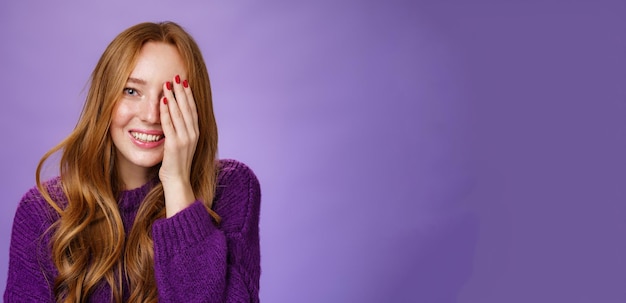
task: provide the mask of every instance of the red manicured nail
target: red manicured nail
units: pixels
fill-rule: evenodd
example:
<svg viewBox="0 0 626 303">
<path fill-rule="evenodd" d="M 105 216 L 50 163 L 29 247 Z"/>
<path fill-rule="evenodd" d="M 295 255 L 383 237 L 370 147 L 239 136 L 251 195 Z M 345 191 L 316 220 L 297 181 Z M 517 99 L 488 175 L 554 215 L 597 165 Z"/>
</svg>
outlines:
<svg viewBox="0 0 626 303">
<path fill-rule="evenodd" d="M 172 89 L 172 83 L 168 81 L 167 83 L 166 81 L 166 87 L 169 91 L 170 90 Z"/>
<path fill-rule="evenodd" d="M 168 103 L 167 99 L 165 96 L 163 99 L 163 102 L 166 106 Z"/>
<path fill-rule="evenodd" d="M 183 86 L 186 88 L 188 88 L 188 81 L 186 80 L 183 81 Z"/>
<path fill-rule="evenodd" d="M 179 84 L 180 84 L 180 79 L 179 75 L 176 75 L 175 78 L 176 83 Z"/>
</svg>

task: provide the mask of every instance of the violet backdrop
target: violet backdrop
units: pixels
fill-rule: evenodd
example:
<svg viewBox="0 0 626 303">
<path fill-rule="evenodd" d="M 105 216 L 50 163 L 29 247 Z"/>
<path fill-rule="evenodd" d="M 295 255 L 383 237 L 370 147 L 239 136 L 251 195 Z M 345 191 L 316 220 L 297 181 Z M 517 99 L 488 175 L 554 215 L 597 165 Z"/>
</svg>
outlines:
<svg viewBox="0 0 626 303">
<path fill-rule="evenodd" d="M 143 0 L 95 2 L 67 1 L 0 1 L 0 82 L 5 83 L 0 121 L 4 142 L 1 147 L 0 284 L 5 285 L 11 222 L 21 194 L 34 185 L 34 172 L 40 156 L 70 133 L 82 106 L 88 77 L 102 51 L 115 35 L 129 26 L 144 21 L 174 20 L 188 29 L 200 44 L 209 68 L 220 135 L 220 157 L 241 159 L 255 170 L 262 184 L 261 238 L 262 256 L 261 298 L 263 302 L 454 302 L 468 303 L 577 302 L 609 303 L 626 301 L 626 172 L 626 2 L 622 1 L 364 1 L 147 1 Z"/>
</svg>

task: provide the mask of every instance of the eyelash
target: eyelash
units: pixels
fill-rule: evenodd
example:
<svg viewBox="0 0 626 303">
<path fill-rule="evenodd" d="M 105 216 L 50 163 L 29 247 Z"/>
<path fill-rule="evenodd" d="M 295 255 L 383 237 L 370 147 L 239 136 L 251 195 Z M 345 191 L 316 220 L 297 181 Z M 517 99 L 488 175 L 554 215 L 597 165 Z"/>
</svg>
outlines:
<svg viewBox="0 0 626 303">
<path fill-rule="evenodd" d="M 127 87 L 123 89 L 123 93 L 127 95 L 134 96 L 138 94 L 138 91 L 136 89 L 128 87 Z"/>
</svg>

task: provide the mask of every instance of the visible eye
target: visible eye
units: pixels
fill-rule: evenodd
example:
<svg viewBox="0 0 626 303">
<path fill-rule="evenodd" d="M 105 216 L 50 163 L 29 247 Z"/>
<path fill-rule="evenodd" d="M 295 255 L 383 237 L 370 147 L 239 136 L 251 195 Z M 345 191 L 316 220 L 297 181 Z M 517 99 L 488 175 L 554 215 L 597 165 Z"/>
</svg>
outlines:
<svg viewBox="0 0 626 303">
<path fill-rule="evenodd" d="M 126 95 L 135 96 L 139 95 L 138 94 L 137 90 L 128 87 L 123 89 L 123 93 Z"/>
</svg>

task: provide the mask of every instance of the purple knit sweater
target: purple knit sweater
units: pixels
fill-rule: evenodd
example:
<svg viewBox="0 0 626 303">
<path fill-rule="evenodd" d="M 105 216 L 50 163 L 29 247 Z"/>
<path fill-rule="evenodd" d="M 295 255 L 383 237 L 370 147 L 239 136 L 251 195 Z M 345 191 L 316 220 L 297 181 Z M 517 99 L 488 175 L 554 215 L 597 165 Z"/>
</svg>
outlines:
<svg viewBox="0 0 626 303">
<path fill-rule="evenodd" d="M 157 220 L 152 226 L 152 235 L 154 243 L 154 263 L 159 302 L 259 302 L 258 296 L 260 272 L 259 226 L 260 188 L 257 178 L 247 166 L 234 160 L 220 160 L 221 166 L 213 209 L 222 217 L 222 223 L 216 226 L 201 202 L 197 201 L 171 218 Z M 59 216 L 46 202 L 37 189 L 33 188 L 24 195 L 17 209 L 12 230 L 8 279 L 4 298 L 4 302 L 54 302 L 52 287 L 57 271 L 51 260 L 49 247 L 50 233 L 46 230 Z M 119 208 L 127 234 L 134 221 L 139 205 L 154 184 L 151 182 L 139 188 L 123 192 L 119 200 Z M 89 302 L 111 302 L 110 287 L 104 282 L 91 295 Z M 59 196 L 59 177 L 48 183 L 52 196 Z M 129 293 L 128 289 L 124 289 L 125 299 Z M 61 205 L 68 202 L 60 201 Z"/>
</svg>

